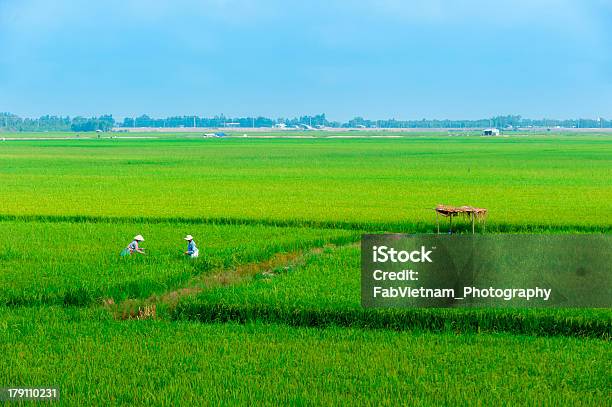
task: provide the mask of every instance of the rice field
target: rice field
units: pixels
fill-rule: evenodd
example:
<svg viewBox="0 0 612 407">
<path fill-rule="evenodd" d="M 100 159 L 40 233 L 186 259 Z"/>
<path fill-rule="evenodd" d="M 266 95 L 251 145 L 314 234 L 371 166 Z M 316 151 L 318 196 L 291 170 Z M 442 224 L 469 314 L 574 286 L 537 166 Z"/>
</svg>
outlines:
<svg viewBox="0 0 612 407">
<path fill-rule="evenodd" d="M 353 231 L 264 226 L 169 223 L 148 224 L 144 223 L 36 222 L 0 221 L 0 240 L 4 243 L 0 249 L 0 305 L 89 305 L 111 299 L 116 303 L 132 298 L 145 298 L 181 287 L 194 277 L 219 269 L 232 267 L 239 264 L 263 261 L 280 252 L 294 252 L 333 243 L 341 244 L 358 240 L 360 235 Z M 142 234 L 147 240 L 141 244 L 148 254 L 120 257 L 120 253 L 136 234 Z M 193 259 L 185 257 L 186 243 L 182 238 L 188 233 L 196 236 L 201 256 Z"/>
<path fill-rule="evenodd" d="M 116 139 L 9 141 L 0 143 L 0 351 L 0 387 L 60 385 L 62 404 L 193 404 L 204 399 L 213 404 L 467 404 L 477 397 L 484 403 L 607 405 L 612 381 L 609 372 L 612 313 L 611 309 L 503 310 L 479 309 L 364 310 L 360 307 L 359 250 L 356 244 L 364 232 L 432 233 L 437 226 L 432 208 L 439 203 L 488 207 L 487 232 L 612 233 L 612 142 L 607 135 L 520 136 L 505 138 L 459 137 L 417 134 L 397 139 L 238 139 L 198 139 L 166 134 L 158 139 Z M 143 234 L 148 256 L 118 256 L 135 234 Z M 183 235 L 194 234 L 201 254 L 198 259 L 185 258 Z M 154 306 L 157 311 L 143 315 L 124 311 Z M 457 223 L 457 232 L 467 232 L 467 223 Z"/>
<path fill-rule="evenodd" d="M 569 228 L 608 231 L 611 225 L 609 213 L 612 184 L 612 143 L 604 136 L 553 136 L 504 138 L 417 136 L 403 139 L 226 139 L 96 140 L 7 142 L 0 145 L 0 195 L 2 215 L 59 216 L 196 218 L 286 222 L 291 221 L 310 225 L 317 222 L 396 226 L 406 230 L 434 231 L 435 218 L 432 209 L 438 203 L 487 207 L 491 213 L 489 227 L 500 230 Z"/>
<path fill-rule="evenodd" d="M 498 405 L 510 401 L 514 404 L 532 404 L 534 400 L 545 405 L 605 405 L 609 402 L 611 348 L 608 341 L 558 337 L 548 338 L 502 334 L 468 334 L 408 332 L 331 327 L 325 328 L 295 328 L 280 324 L 208 324 L 160 321 L 117 321 L 98 311 L 67 309 L 52 307 L 8 309 L 0 307 L 0 369 L 2 380 L 16 386 L 49 383 L 59 386 L 62 405 L 128 404 L 167 405 L 212 404 L 302 405 L 309 404 L 342 405 L 439 405 L 472 405 L 476 397 L 484 405 Z"/>
<path fill-rule="evenodd" d="M 472 332 L 504 332 L 547 336 L 560 335 L 612 339 L 612 311 L 608 309 L 572 309 L 568 308 L 550 309 L 449 309 L 445 308 L 373 309 L 362 308 L 360 300 L 360 250 L 356 247 L 349 246 L 334 250 L 330 249 L 320 255 L 310 257 L 306 263 L 294 268 L 278 269 L 271 273 L 259 273 L 253 282 L 215 288 L 186 299 L 173 310 L 173 318 L 181 320 L 196 320 L 204 322 L 237 321 L 265 321 L 298 326 L 341 326 L 367 328 L 380 328 L 398 330 L 413 330 L 459 333 Z"/>
</svg>

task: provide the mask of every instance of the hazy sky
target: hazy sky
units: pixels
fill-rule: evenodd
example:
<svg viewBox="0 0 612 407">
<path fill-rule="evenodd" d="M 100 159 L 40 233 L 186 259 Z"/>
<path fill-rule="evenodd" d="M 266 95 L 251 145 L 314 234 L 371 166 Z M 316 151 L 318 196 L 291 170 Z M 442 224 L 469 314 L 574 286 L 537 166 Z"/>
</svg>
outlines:
<svg viewBox="0 0 612 407">
<path fill-rule="evenodd" d="M 359 115 L 371 118 L 478 118 L 501 114 L 520 114 L 526 117 L 612 117 L 612 0 L 414 0 L 293 1 L 287 0 L 176 0 L 172 1 L 116 0 L 90 2 L 73 0 L 0 0 L 0 109 L 29 117 L 44 114 L 71 115 L 95 115 L 110 113 L 119 118 L 145 113 L 155 116 L 194 114 L 208 116 L 223 113 L 230 116 L 257 115 L 284 117 L 325 112 L 332 119 L 343 120 Z"/>
</svg>

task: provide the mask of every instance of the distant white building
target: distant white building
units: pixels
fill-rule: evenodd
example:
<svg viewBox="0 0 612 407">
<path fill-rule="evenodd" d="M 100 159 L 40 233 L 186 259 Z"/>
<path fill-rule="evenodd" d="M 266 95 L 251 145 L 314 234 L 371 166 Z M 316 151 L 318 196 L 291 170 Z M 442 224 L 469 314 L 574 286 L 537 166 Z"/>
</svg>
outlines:
<svg viewBox="0 0 612 407">
<path fill-rule="evenodd" d="M 497 136 L 500 134 L 500 130 L 496 128 L 487 128 L 489 129 L 484 129 L 482 134 L 485 136 Z"/>
</svg>

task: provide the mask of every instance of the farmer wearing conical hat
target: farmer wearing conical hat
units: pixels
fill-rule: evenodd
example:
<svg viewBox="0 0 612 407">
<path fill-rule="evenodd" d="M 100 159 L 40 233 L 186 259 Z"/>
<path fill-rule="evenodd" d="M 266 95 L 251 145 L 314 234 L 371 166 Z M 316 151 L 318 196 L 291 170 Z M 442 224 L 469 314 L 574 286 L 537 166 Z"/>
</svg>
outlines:
<svg viewBox="0 0 612 407">
<path fill-rule="evenodd" d="M 145 241 L 144 240 L 143 236 L 139 234 L 134 237 L 132 241 L 121 253 L 122 256 L 126 256 L 125 255 L 134 253 L 134 252 L 142 254 L 146 254 L 143 248 L 139 247 L 139 242 Z"/>
<path fill-rule="evenodd" d="M 193 239 L 193 236 L 188 234 L 188 235 L 184 237 L 184 240 L 188 241 L 187 251 L 184 252 L 184 254 L 190 256 L 191 258 L 195 258 L 199 256 L 199 251 Z"/>
</svg>

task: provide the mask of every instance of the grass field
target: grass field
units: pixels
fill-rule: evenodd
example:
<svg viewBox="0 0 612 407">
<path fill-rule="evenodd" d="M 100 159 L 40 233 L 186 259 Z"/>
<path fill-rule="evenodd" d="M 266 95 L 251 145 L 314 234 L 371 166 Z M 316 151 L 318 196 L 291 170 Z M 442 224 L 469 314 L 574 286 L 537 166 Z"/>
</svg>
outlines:
<svg viewBox="0 0 612 407">
<path fill-rule="evenodd" d="M 195 139 L 163 134 L 161 139 L 0 141 L 0 350 L 0 387 L 59 385 L 65 405 L 112 403 L 175 404 L 209 400 L 214 404 L 236 401 L 246 404 L 470 404 L 476 396 L 486 404 L 548 404 L 607 405 L 612 385 L 609 369 L 612 314 L 611 309 L 549 310 L 363 310 L 359 304 L 359 251 L 355 244 L 363 231 L 434 232 L 436 223 L 432 209 L 437 203 L 480 205 L 489 208 L 488 232 L 612 233 L 612 138 L 598 135 L 561 135 L 496 138 L 419 135 L 398 139 Z M 119 258 L 119 252 L 136 233 L 145 235 L 146 257 Z M 201 256 L 193 261 L 181 255 L 186 232 L 196 236 Z M 152 319 L 136 320 L 122 309 L 157 305 Z M 467 231 L 467 224 L 458 223 L 458 231 Z"/>
<path fill-rule="evenodd" d="M 511 335 L 406 333 L 345 328 L 293 328 L 281 325 L 249 324 L 206 324 L 160 321 L 114 321 L 105 313 L 43 307 L 38 309 L 0 309 L 0 370 L 4 381 L 24 386 L 34 383 L 54 383 L 62 389 L 66 404 L 202 404 L 259 404 L 270 405 L 289 404 L 362 405 L 434 404 L 467 405 L 477 398 L 485 405 L 498 405 L 510 400 L 515 404 L 532 404 L 534 400 L 545 405 L 606 405 L 609 401 L 609 363 L 612 353 L 609 342 L 560 337 L 544 338 Z"/>
<path fill-rule="evenodd" d="M 377 139 L 253 140 L 249 139 L 109 140 L 7 142 L 0 146 L 0 174 L 2 209 L 4 215 L 31 215 L 214 218 L 314 222 L 392 223 L 407 229 L 433 230 L 435 219 L 432 209 L 437 203 L 466 204 L 487 207 L 491 212 L 489 227 L 505 229 L 568 228 L 609 229 L 611 225 L 608 214 L 612 175 L 612 144 L 607 137 L 581 136 L 551 136 L 547 137 L 486 138 L 480 137 L 420 137 L 384 140 Z"/>
<path fill-rule="evenodd" d="M 505 332 L 526 334 L 579 336 L 612 339 L 612 312 L 607 309 L 467 309 L 365 309 L 360 306 L 360 249 L 355 247 L 345 247 L 310 257 L 306 263 L 298 267 L 279 270 L 275 273 L 258 274 L 254 282 L 211 289 L 184 301 L 174 310 L 174 318 L 207 322 L 230 321 L 265 321 L 300 326 L 337 326 L 382 328 L 398 330 L 420 330 L 458 333 L 467 332 Z"/>
<path fill-rule="evenodd" d="M 0 240 L 5 242 L 0 250 L 0 305 L 33 305 L 50 304 L 85 305 L 111 298 L 116 302 L 132 298 L 144 298 L 180 287 L 192 278 L 219 268 L 230 268 L 238 264 L 268 260 L 274 253 L 298 251 L 331 243 L 345 243 L 359 240 L 359 234 L 353 231 L 309 229 L 282 227 L 243 225 L 238 226 L 205 224 L 163 223 L 150 225 L 139 223 L 69 223 L 17 222 L 0 222 Z M 130 241 L 135 234 L 143 234 L 147 240 L 142 245 L 148 251 L 146 256 L 119 257 L 119 253 Z M 201 257 L 187 260 L 182 252 L 186 249 L 183 237 L 188 233 L 199 237 Z"/>
</svg>

